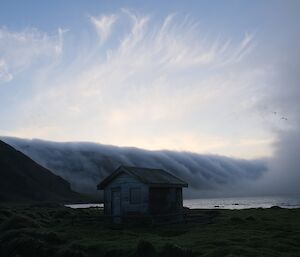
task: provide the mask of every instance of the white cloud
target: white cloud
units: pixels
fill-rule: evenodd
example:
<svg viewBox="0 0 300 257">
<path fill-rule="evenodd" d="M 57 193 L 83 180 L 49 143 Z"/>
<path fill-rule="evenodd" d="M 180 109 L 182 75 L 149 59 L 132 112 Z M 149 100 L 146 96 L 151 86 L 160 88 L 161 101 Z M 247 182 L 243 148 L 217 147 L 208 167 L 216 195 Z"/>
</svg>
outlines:
<svg viewBox="0 0 300 257">
<path fill-rule="evenodd" d="M 73 64 L 67 67 L 62 63 L 57 70 L 46 69 L 42 75 L 34 73 L 35 83 L 40 85 L 31 99 L 20 104 L 20 109 L 28 110 L 20 119 L 20 123 L 27 136 L 36 137 L 35 133 L 42 128 L 44 139 L 86 140 L 119 145 L 131 145 L 153 149 L 166 148 L 200 151 L 211 151 L 222 154 L 239 155 L 238 151 L 232 151 L 233 147 L 240 149 L 244 146 L 243 156 L 255 156 L 256 148 L 247 149 L 248 145 L 239 142 L 238 138 L 249 138 L 254 142 L 261 139 L 265 134 L 264 128 L 258 125 L 257 117 L 251 113 L 256 100 L 252 94 L 259 95 L 261 84 L 257 82 L 265 74 L 258 68 L 245 64 L 255 42 L 253 35 L 247 33 L 240 43 L 229 38 L 223 40 L 206 38 L 204 29 L 186 17 L 182 22 L 178 15 L 172 14 L 159 23 L 149 16 L 139 16 L 125 10 L 118 15 L 100 16 L 100 18 L 90 17 L 96 27 L 102 43 L 112 34 L 114 22 L 130 21 L 131 26 L 122 30 L 116 37 L 124 36 L 117 43 L 106 48 L 103 44 L 100 49 L 98 41 L 88 52 L 76 52 Z M 61 40 L 55 39 L 56 45 Z M 232 113 L 238 113 L 233 118 Z"/>
<path fill-rule="evenodd" d="M 243 40 L 242 41 L 239 46 L 229 59 L 232 62 L 239 62 L 255 45 L 253 42 L 253 39 L 254 35 L 247 33 L 246 33 Z M 224 62 L 227 63 L 229 62 Z"/>
<path fill-rule="evenodd" d="M 103 15 L 99 17 L 97 17 L 91 16 L 90 19 L 92 23 L 95 27 L 99 36 L 101 43 L 105 42 L 109 37 L 112 29 L 113 24 L 116 22 L 117 18 L 117 16 L 115 15 Z"/>
<path fill-rule="evenodd" d="M 1 59 L 0 60 L 0 83 L 3 82 L 7 82 L 13 79 L 13 78 L 12 74 L 10 74 L 6 63 L 5 60 Z"/>
<path fill-rule="evenodd" d="M 58 30 L 57 34 L 49 35 L 34 28 L 28 28 L 21 31 L 12 31 L 7 28 L 3 27 L 0 30 L 0 82 L 6 82 L 12 80 L 15 75 L 29 68 L 36 62 L 45 57 L 50 58 L 55 58 L 62 53 L 63 45 L 63 35 L 66 30 L 60 29 Z"/>
</svg>

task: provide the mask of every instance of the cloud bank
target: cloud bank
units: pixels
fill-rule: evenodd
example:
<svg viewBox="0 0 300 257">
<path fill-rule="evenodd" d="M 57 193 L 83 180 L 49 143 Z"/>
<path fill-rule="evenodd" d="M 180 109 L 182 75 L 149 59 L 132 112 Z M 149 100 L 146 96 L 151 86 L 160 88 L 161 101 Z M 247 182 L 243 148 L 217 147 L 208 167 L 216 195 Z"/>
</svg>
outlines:
<svg viewBox="0 0 300 257">
<path fill-rule="evenodd" d="M 299 156 L 300 148 L 300 117 L 299 113 L 300 107 L 300 75 L 299 71 L 300 67 L 300 32 L 294 24 L 300 24 L 300 19 L 298 12 L 300 9 L 300 4 L 297 0 L 283 7 L 283 15 L 278 22 L 279 28 L 286 28 L 289 24 L 289 29 L 283 30 L 278 35 L 285 39 L 280 46 L 282 52 L 276 60 L 277 64 L 276 76 L 274 78 L 273 83 L 265 103 L 275 110 L 277 110 L 281 116 L 286 119 L 283 126 L 272 126 L 277 139 L 273 146 L 275 150 L 273 157 L 270 161 L 269 166 L 270 172 L 266 178 L 266 187 L 271 188 L 276 192 L 283 194 L 289 194 L 300 195 L 300 160 Z"/>
<path fill-rule="evenodd" d="M 250 160 L 234 159 L 222 156 L 210 155 L 202 155 L 188 152 L 162 151 L 151 151 L 135 148 L 110 146 L 92 143 L 78 143 L 74 142 L 66 143 L 61 143 L 38 140 L 30 140 L 14 138 L 3 138 L 1 139 L 15 147 L 55 173 L 70 182 L 73 189 L 79 192 L 85 193 L 96 194 L 96 185 L 105 177 L 121 165 L 135 166 L 153 168 L 161 168 L 170 171 L 185 180 L 189 183 L 189 187 L 185 193 L 185 196 L 192 197 L 204 197 L 255 194 L 247 190 L 248 186 L 255 183 L 266 171 L 266 166 L 264 161 L 260 160 Z"/>
</svg>

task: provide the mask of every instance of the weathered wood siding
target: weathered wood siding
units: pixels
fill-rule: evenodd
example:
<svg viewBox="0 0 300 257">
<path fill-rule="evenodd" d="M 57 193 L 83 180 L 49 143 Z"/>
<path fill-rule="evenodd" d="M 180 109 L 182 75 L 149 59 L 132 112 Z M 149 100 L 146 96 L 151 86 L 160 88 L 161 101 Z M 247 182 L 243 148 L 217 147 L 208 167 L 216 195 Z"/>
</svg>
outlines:
<svg viewBox="0 0 300 257">
<path fill-rule="evenodd" d="M 112 210 L 111 201 L 112 194 L 112 190 L 119 188 L 121 193 L 121 215 L 126 216 L 127 214 L 148 213 L 149 190 L 147 185 L 140 182 L 135 178 L 124 172 L 119 175 L 109 184 L 107 186 L 104 191 L 104 203 L 105 209 L 104 207 L 105 214 L 110 215 Z M 141 199 L 140 203 L 130 203 L 130 188 L 140 188 L 141 192 Z"/>
<path fill-rule="evenodd" d="M 181 212 L 183 207 L 182 204 L 182 188 L 172 187 L 167 188 L 163 187 L 154 187 L 149 189 L 149 211 L 150 213 L 155 215 L 164 214 L 168 214 Z"/>
</svg>

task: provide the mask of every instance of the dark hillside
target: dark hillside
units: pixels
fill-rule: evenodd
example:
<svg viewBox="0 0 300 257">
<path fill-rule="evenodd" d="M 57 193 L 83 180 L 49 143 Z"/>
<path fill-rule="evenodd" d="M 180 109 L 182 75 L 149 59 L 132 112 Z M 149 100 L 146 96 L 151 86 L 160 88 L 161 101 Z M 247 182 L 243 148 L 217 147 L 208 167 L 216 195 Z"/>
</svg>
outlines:
<svg viewBox="0 0 300 257">
<path fill-rule="evenodd" d="M 45 168 L 38 164 L 22 153 L 0 140 L 0 202 L 17 202 L 40 201 L 57 201 L 61 202 L 68 201 L 74 201 L 80 199 L 80 194 L 73 192 L 70 188 L 70 184 L 59 176 L 55 175 Z"/>
</svg>

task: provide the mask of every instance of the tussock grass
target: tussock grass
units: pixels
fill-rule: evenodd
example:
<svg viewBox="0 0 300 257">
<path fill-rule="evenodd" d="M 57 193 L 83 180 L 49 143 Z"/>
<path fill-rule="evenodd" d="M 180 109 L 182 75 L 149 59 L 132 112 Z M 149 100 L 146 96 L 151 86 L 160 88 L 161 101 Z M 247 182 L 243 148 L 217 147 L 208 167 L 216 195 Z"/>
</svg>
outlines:
<svg viewBox="0 0 300 257">
<path fill-rule="evenodd" d="M 152 226 L 148 224 L 144 226 L 131 224 L 123 225 L 113 225 L 105 218 L 101 209 L 96 208 L 75 210 L 57 205 L 46 204 L 48 205 L 35 206 L 1 207 L 0 212 L 0 257 L 32 257 L 36 256 L 41 257 L 123 257 L 127 256 L 134 257 L 188 257 L 201 256 L 205 257 L 262 256 L 300 256 L 300 209 L 293 210 L 278 208 L 238 210 L 189 210 L 189 222 L 182 224 L 162 225 Z"/>
<path fill-rule="evenodd" d="M 31 228 L 35 228 L 39 227 L 38 223 L 34 220 L 31 218 L 24 215 L 15 214 L 8 219 L 4 221 L 1 225 L 0 230 L 5 231 L 15 229 L 27 228 L 27 227 Z"/>
</svg>

